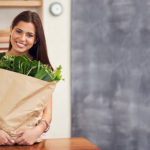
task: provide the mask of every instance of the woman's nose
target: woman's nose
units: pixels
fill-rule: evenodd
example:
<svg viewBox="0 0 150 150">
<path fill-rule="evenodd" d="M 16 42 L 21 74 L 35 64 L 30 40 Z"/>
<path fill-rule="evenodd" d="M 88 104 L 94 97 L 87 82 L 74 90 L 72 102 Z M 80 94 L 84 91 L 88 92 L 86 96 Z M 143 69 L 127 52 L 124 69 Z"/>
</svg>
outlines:
<svg viewBox="0 0 150 150">
<path fill-rule="evenodd" d="M 21 34 L 20 39 L 20 40 L 25 41 L 26 37 L 26 35 L 25 34 Z"/>
</svg>

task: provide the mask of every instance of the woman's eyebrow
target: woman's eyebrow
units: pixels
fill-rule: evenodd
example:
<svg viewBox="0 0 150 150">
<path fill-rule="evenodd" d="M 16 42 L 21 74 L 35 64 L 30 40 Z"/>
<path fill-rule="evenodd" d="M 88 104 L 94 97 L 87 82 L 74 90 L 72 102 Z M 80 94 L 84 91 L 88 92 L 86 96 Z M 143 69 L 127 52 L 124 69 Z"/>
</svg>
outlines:
<svg viewBox="0 0 150 150">
<path fill-rule="evenodd" d="M 22 30 L 23 32 L 23 30 L 19 28 L 15 28 L 18 30 Z"/>
<path fill-rule="evenodd" d="M 33 34 L 35 33 L 30 32 L 26 32 L 29 34 L 35 35 Z"/>
<path fill-rule="evenodd" d="M 35 35 L 35 33 L 31 32 L 26 32 L 29 34 Z M 20 28 L 15 28 L 18 30 L 25 31 Z"/>
<path fill-rule="evenodd" d="M 29 32 L 26 33 L 31 36 L 35 36 L 35 33 Z"/>
</svg>

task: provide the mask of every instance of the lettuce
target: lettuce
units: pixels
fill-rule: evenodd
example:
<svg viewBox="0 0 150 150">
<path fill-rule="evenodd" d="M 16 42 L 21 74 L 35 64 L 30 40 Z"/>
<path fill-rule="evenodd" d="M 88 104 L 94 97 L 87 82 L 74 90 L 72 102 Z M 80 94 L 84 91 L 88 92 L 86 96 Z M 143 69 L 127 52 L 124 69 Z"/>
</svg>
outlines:
<svg viewBox="0 0 150 150">
<path fill-rule="evenodd" d="M 30 76 L 46 81 L 50 82 L 53 81 L 58 81 L 63 80 L 62 77 L 61 73 L 62 68 L 60 64 L 60 66 L 55 69 L 57 70 L 52 71 L 50 67 L 48 65 L 44 64 L 43 64 L 39 61 L 34 60 L 32 61 L 25 55 L 20 56 L 4 55 L 0 60 L 0 68 L 16 72 Z"/>
</svg>

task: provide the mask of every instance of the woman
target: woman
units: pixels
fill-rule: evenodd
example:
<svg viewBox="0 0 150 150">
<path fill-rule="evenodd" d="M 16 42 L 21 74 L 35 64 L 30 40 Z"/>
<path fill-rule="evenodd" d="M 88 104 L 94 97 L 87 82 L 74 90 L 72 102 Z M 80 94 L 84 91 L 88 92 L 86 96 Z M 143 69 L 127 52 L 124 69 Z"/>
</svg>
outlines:
<svg viewBox="0 0 150 150">
<path fill-rule="evenodd" d="M 24 11 L 15 17 L 10 28 L 10 36 L 9 49 L 6 53 L 6 55 L 15 55 L 19 56 L 23 54 L 25 54 L 32 60 L 40 60 L 42 63 L 47 64 L 53 69 L 48 59 L 46 44 L 44 33 L 42 25 L 40 18 L 37 13 L 29 11 Z M 17 136 L 19 137 L 14 141 L 5 131 L 1 130 L 0 131 L 0 145 L 11 145 L 15 144 L 22 145 L 31 145 L 35 143 L 37 139 L 41 136 L 43 132 L 45 132 L 48 128 L 51 121 L 52 115 L 52 97 L 50 97 L 49 101 L 46 107 L 43 111 L 43 114 L 41 119 L 35 127 L 29 129 L 19 130 L 12 133 Z"/>
</svg>

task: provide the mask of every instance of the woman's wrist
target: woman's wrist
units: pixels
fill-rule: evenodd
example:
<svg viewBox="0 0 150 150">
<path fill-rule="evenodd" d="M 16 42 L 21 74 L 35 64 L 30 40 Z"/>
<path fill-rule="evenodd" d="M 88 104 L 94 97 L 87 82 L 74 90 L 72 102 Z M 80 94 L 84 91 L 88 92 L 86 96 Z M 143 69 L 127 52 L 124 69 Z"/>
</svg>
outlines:
<svg viewBox="0 0 150 150">
<path fill-rule="evenodd" d="M 42 133 L 40 134 L 47 132 L 48 131 L 50 126 L 49 125 L 48 121 L 46 119 L 43 119 L 39 120 L 36 126 L 36 128 Z"/>
<path fill-rule="evenodd" d="M 36 125 L 35 128 L 35 129 L 40 135 L 43 134 L 44 131 L 46 127 L 43 123 L 40 123 Z"/>
</svg>

